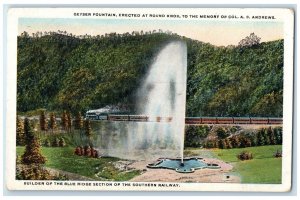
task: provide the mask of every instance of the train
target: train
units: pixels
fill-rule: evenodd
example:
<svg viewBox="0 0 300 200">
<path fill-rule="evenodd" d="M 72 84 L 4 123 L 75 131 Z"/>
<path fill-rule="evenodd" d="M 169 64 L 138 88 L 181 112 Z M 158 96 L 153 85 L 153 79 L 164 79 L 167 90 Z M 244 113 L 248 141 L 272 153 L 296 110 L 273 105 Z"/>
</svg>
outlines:
<svg viewBox="0 0 300 200">
<path fill-rule="evenodd" d="M 202 124 L 276 124 L 282 124 L 283 122 L 282 118 L 260 117 L 186 117 L 185 120 L 185 124 L 191 125 Z M 87 112 L 86 115 L 86 119 L 95 120 L 119 121 L 129 121 L 152 122 L 170 122 L 174 119 L 171 117 L 160 117 L 150 118 L 149 116 L 145 115 L 139 115 L 119 114 L 103 113 Z"/>
<path fill-rule="evenodd" d="M 186 117 L 185 119 L 185 123 L 188 124 L 282 124 L 283 122 L 282 118 L 261 117 Z"/>
</svg>

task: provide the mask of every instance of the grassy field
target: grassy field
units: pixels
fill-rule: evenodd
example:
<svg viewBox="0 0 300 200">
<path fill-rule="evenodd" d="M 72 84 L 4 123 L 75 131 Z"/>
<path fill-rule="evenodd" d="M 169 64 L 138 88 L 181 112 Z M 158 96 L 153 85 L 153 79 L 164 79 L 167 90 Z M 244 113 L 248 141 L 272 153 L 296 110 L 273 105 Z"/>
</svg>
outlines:
<svg viewBox="0 0 300 200">
<path fill-rule="evenodd" d="M 48 159 L 45 166 L 50 168 L 57 169 L 77 174 L 98 180 L 108 180 L 123 181 L 131 179 L 135 176 L 141 173 L 138 171 L 123 172 L 119 170 L 114 167 L 113 163 L 121 159 L 115 158 L 90 158 L 78 156 L 73 154 L 74 148 L 72 147 L 42 147 L 42 154 Z M 24 147 L 17 147 L 17 155 L 19 156 L 23 155 Z"/>
<path fill-rule="evenodd" d="M 240 149 L 239 148 L 235 149 L 217 149 L 211 150 L 215 157 L 220 159 L 226 162 L 232 163 L 234 167 L 233 173 L 236 173 L 240 175 L 243 183 L 281 183 L 282 158 L 274 158 L 274 154 L 277 150 L 281 151 L 282 147 L 281 145 L 272 145 L 270 146 L 252 147 Z M 245 150 L 252 153 L 254 157 L 252 160 L 243 161 L 239 161 L 236 155 Z"/>
<path fill-rule="evenodd" d="M 220 159 L 231 164 L 235 167 L 231 173 L 239 175 L 241 178 L 242 183 L 281 183 L 282 158 L 274 158 L 274 154 L 277 150 L 281 151 L 282 147 L 281 145 L 270 145 L 272 146 L 251 147 L 247 148 L 227 149 L 189 149 L 185 150 L 185 156 L 195 156 L 212 157 Z M 123 172 L 115 168 L 113 164 L 121 159 L 115 158 L 99 158 L 97 159 L 77 156 L 73 154 L 74 148 L 72 147 L 42 147 L 42 154 L 47 158 L 46 167 L 57 169 L 77 174 L 98 180 L 107 180 L 126 181 L 140 174 L 140 171 Z M 245 150 L 251 152 L 254 157 L 252 160 L 244 161 L 237 160 L 237 154 Z M 24 150 L 24 147 L 17 147 L 17 155 L 21 156 Z"/>
</svg>

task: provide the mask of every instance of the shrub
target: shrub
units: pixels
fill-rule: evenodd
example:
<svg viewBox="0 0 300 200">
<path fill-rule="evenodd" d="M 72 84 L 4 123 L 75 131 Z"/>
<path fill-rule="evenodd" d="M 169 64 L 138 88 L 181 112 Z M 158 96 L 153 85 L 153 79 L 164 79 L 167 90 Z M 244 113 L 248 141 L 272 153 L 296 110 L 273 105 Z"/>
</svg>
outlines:
<svg viewBox="0 0 300 200">
<path fill-rule="evenodd" d="M 74 151 L 74 154 L 79 156 L 83 155 L 81 153 L 81 147 L 77 146 Z"/>
<path fill-rule="evenodd" d="M 237 131 L 241 129 L 241 127 L 237 126 L 232 126 L 230 129 L 231 134 L 235 134 Z"/>
<path fill-rule="evenodd" d="M 207 148 L 214 148 L 215 147 L 215 143 L 214 140 L 207 140 L 205 143 L 204 147 Z"/>
<path fill-rule="evenodd" d="M 65 175 L 57 174 L 59 175 L 53 175 L 47 170 L 42 167 L 33 165 L 29 165 L 21 168 L 17 167 L 16 174 L 16 179 L 19 180 L 68 180 L 68 177 Z"/>
<path fill-rule="evenodd" d="M 231 149 L 232 147 L 231 141 L 227 138 L 225 140 L 226 148 Z"/>
<path fill-rule="evenodd" d="M 26 165 L 34 164 L 38 165 L 43 164 L 46 162 L 46 158 L 41 154 L 40 146 L 40 142 L 33 132 L 30 122 L 28 118 L 25 118 L 24 123 L 24 129 L 26 146 L 24 154 L 22 156 L 22 163 Z"/>
<path fill-rule="evenodd" d="M 229 139 L 231 143 L 232 147 L 232 148 L 236 148 L 240 147 L 240 141 L 238 136 L 234 136 L 230 138 Z"/>
<path fill-rule="evenodd" d="M 282 127 L 276 127 L 275 129 L 274 127 L 274 132 L 276 143 L 277 144 L 281 145 L 282 143 Z"/>
<path fill-rule="evenodd" d="M 239 145 L 240 148 L 251 147 L 251 141 L 247 136 L 243 135 L 241 135 L 240 138 L 240 147 Z"/>
<path fill-rule="evenodd" d="M 91 157 L 92 153 L 91 148 L 90 146 L 85 146 L 84 149 L 84 155 L 88 157 Z"/>
<path fill-rule="evenodd" d="M 246 160 L 250 160 L 253 159 L 253 156 L 251 152 L 243 151 L 237 155 L 237 158 L 242 161 Z"/>
<path fill-rule="evenodd" d="M 271 144 L 270 139 L 269 133 L 268 129 L 264 128 L 263 130 L 263 134 L 265 141 L 265 145 L 270 145 Z"/>
<path fill-rule="evenodd" d="M 59 138 L 55 137 L 52 143 L 52 147 L 59 147 Z"/>
<path fill-rule="evenodd" d="M 51 144 L 49 139 L 46 139 L 44 143 L 44 146 L 47 147 L 51 147 Z"/>
<path fill-rule="evenodd" d="M 220 127 L 216 130 L 216 133 L 219 139 L 224 139 L 229 136 L 230 136 L 230 133 L 226 132 L 228 131 L 224 129 L 226 128 Z"/>
<path fill-rule="evenodd" d="M 98 158 L 99 157 L 98 152 L 98 151 L 92 148 L 91 149 L 91 156 L 94 158 Z"/>
<path fill-rule="evenodd" d="M 59 141 L 59 147 L 63 147 L 67 145 L 66 144 L 64 138 L 60 138 Z"/>
<path fill-rule="evenodd" d="M 225 139 L 221 139 L 220 141 L 219 139 L 219 148 L 224 149 L 228 148 L 227 147 L 227 145 Z"/>
<path fill-rule="evenodd" d="M 16 145 L 22 145 L 22 147 L 25 143 L 25 139 L 24 126 L 23 120 L 18 117 L 17 116 L 16 125 Z"/>
<path fill-rule="evenodd" d="M 40 130 L 43 131 L 47 131 L 48 129 L 48 123 L 46 114 L 45 110 L 41 110 L 40 113 L 40 120 L 39 118 L 40 122 Z"/>
<path fill-rule="evenodd" d="M 269 127 L 268 130 L 267 130 L 270 142 L 271 145 L 275 145 L 276 143 L 275 134 L 274 133 L 274 129 L 271 128 L 273 127 Z"/>
<path fill-rule="evenodd" d="M 257 136 L 257 142 L 258 146 L 262 146 L 265 145 L 265 139 L 263 133 L 264 130 L 262 129 L 258 131 Z"/>
<path fill-rule="evenodd" d="M 252 146 L 257 146 L 258 145 L 257 138 L 257 133 L 253 133 L 249 135 L 249 138 Z"/>
<path fill-rule="evenodd" d="M 207 126 L 201 126 L 188 125 L 185 129 L 185 140 L 184 140 L 186 148 L 187 147 L 200 147 L 202 143 L 201 141 L 205 138 L 206 138 L 209 132 L 209 127 Z"/>
</svg>

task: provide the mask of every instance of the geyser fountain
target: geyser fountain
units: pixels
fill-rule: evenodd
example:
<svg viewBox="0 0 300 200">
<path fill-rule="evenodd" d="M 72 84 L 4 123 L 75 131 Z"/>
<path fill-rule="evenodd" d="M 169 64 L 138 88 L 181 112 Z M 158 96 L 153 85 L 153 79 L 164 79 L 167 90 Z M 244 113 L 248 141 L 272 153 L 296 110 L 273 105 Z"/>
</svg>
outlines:
<svg viewBox="0 0 300 200">
<path fill-rule="evenodd" d="M 94 141 L 93 146 L 100 150 L 101 153 L 105 155 L 136 160 L 152 160 L 158 157 L 170 158 L 172 157 L 177 159 L 159 159 L 158 162 L 150 164 L 146 167 L 155 168 L 161 168 L 174 169 L 179 172 L 193 172 L 194 169 L 209 167 L 210 166 L 198 158 L 192 159 L 183 159 L 185 118 L 186 97 L 187 57 L 187 48 L 185 43 L 181 41 L 169 42 L 164 48 L 162 48 L 155 58 L 143 80 L 143 82 L 137 91 L 136 95 L 137 105 L 137 114 L 148 116 L 147 122 L 131 121 L 105 121 L 96 123 L 96 127 L 97 137 Z"/>
<path fill-rule="evenodd" d="M 171 119 L 168 125 L 163 126 L 165 130 L 158 132 L 152 129 L 146 130 L 147 134 L 151 137 L 157 137 L 159 136 L 166 139 L 166 134 L 170 133 L 180 148 L 181 158 L 183 159 L 185 117 L 186 93 L 186 85 L 187 63 L 187 48 L 185 43 L 180 41 L 172 42 L 165 46 L 159 53 L 151 66 L 149 71 L 142 86 L 138 92 L 138 111 L 140 114 L 144 114 L 148 116 L 150 121 L 157 121 L 157 118 L 162 119 Z"/>
<path fill-rule="evenodd" d="M 99 150 L 102 155 L 112 156 L 117 157 L 136 160 L 152 160 L 158 157 L 174 157 L 183 156 L 183 147 L 185 109 L 186 89 L 187 57 L 186 43 L 179 41 L 175 41 L 169 43 L 162 48 L 154 59 L 148 71 L 143 78 L 142 84 L 138 86 L 136 93 L 136 114 L 141 115 L 148 116 L 147 122 L 141 121 L 99 121 L 93 122 L 93 129 L 96 133 L 96 137 L 93 140 L 93 146 Z"/>
</svg>

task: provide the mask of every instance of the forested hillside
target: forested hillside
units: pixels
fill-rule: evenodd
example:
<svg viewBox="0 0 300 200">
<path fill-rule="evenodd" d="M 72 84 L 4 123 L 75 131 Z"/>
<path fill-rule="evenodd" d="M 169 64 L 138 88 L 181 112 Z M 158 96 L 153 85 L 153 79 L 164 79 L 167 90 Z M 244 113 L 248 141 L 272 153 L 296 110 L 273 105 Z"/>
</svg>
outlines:
<svg viewBox="0 0 300 200">
<path fill-rule="evenodd" d="M 63 31 L 42 34 L 41 32 L 30 36 L 25 32 L 18 38 L 18 74 L 17 101 L 18 111 L 24 112 L 40 108 L 45 108 L 49 110 L 69 110 L 73 112 L 103 107 L 109 104 L 120 105 L 133 109 L 135 104 L 134 97 L 137 88 L 157 52 L 162 46 L 171 41 L 181 39 L 187 42 L 188 52 L 187 116 L 282 116 L 283 40 L 259 44 L 248 47 L 218 47 L 173 34 L 158 32 L 146 33 L 140 32 L 126 33 L 121 35 L 113 33 L 102 36 L 86 36 L 76 37 Z"/>
</svg>

